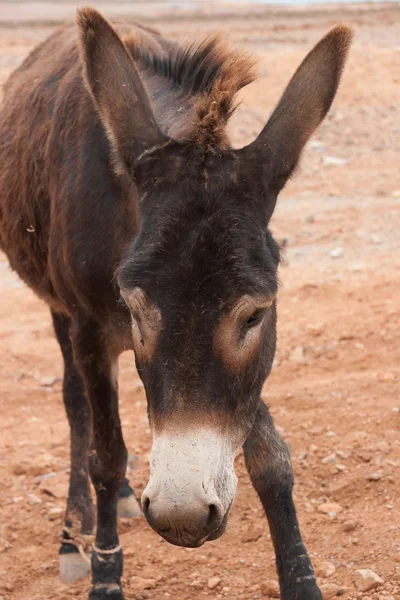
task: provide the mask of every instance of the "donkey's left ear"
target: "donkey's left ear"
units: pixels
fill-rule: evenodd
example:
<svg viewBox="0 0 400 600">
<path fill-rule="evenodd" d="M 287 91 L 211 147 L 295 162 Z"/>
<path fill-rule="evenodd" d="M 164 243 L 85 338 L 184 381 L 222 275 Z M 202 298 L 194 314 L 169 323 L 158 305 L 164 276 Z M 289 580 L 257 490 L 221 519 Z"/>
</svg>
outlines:
<svg viewBox="0 0 400 600">
<path fill-rule="evenodd" d="M 338 25 L 322 38 L 303 61 L 293 76 L 275 110 L 263 130 L 255 141 L 237 152 L 238 157 L 246 163 L 256 164 L 264 175 L 272 196 L 276 196 L 283 187 L 297 165 L 303 148 L 309 138 L 328 112 L 337 90 L 352 38 L 352 30 L 345 26 Z"/>
<path fill-rule="evenodd" d="M 112 144 L 117 169 L 126 168 L 133 169 L 138 159 L 145 153 L 164 144 L 169 140 L 160 130 L 154 117 L 150 101 L 137 68 L 120 37 L 108 22 L 99 12 L 91 8 L 84 8 L 77 11 L 77 23 L 80 35 L 81 60 L 83 65 L 83 75 L 100 117 Z"/>
</svg>

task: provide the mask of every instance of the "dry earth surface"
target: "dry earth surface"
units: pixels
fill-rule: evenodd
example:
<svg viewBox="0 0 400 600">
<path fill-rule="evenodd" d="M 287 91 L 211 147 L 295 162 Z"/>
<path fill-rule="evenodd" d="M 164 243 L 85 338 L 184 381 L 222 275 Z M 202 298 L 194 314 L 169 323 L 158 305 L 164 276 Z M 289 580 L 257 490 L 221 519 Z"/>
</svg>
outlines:
<svg viewBox="0 0 400 600">
<path fill-rule="evenodd" d="M 279 344 L 273 373 L 265 386 L 264 399 L 269 403 L 277 424 L 291 448 L 297 483 L 295 493 L 302 529 L 326 598 L 342 595 L 347 599 L 400 600 L 400 348 L 399 344 L 400 308 L 400 202 L 399 151 L 400 5 L 376 5 L 294 9 L 213 5 L 158 13 L 152 4 L 126 6 L 130 16 L 139 14 L 174 39 L 191 38 L 220 29 L 259 58 L 260 79 L 243 92 L 244 100 L 232 123 L 232 137 L 238 146 L 252 139 L 261 128 L 295 66 L 318 37 L 339 20 L 353 24 L 357 36 L 335 105 L 305 152 L 299 176 L 286 187 L 272 222 L 272 230 L 287 249 L 280 273 L 282 284 L 279 299 Z M 0 257 L 0 331 L 1 431 L 0 472 L 0 596 L 5 600 L 40 600 L 86 598 L 90 578 L 68 587 L 58 579 L 58 542 L 68 483 L 68 430 L 61 397 L 62 359 L 53 335 L 48 310 L 9 270 L 5 256 Z M 125 591 L 127 599 L 143 600 L 224 598 L 254 600 L 268 597 L 267 580 L 276 578 L 273 552 L 268 527 L 239 455 L 237 462 L 239 490 L 225 537 L 194 551 L 170 546 L 155 534 L 142 518 L 120 523 L 121 539 L 125 552 Z M 72 3 L 46 3 L 32 16 L 22 3 L 0 3 L 0 84 L 38 42 L 50 33 L 61 16 L 56 12 L 61 5 L 72 15 Z M 146 400 L 130 354 L 120 360 L 121 411 L 125 437 L 130 453 L 129 476 L 139 495 L 146 484 L 151 437 L 146 418 Z M 375 571 L 385 582 L 373 591 L 361 592 L 355 586 L 355 571 L 366 567 Z M 112 13 L 111 5 L 103 4 L 106 14 Z"/>
</svg>

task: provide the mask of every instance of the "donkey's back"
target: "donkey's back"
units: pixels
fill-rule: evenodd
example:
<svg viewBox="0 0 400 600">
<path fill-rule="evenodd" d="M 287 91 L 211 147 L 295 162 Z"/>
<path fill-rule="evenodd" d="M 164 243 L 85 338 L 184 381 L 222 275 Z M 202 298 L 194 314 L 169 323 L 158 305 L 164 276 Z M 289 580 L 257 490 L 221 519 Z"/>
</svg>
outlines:
<svg viewBox="0 0 400 600">
<path fill-rule="evenodd" d="M 83 301 L 81 287 L 86 285 L 88 294 L 95 283 L 105 286 L 104 292 L 108 297 L 113 266 L 111 262 L 118 259 L 111 235 L 119 235 L 123 239 L 125 228 L 136 228 L 134 207 L 135 193 L 133 184 L 127 185 L 125 178 L 116 176 L 110 166 L 110 153 L 105 133 L 82 79 L 76 31 L 72 24 L 58 30 L 48 39 L 35 49 L 12 75 L 6 85 L 0 121 L 0 246 L 7 253 L 11 266 L 30 287 L 56 310 L 69 313 L 71 306 Z M 144 36 L 156 43 L 156 37 L 143 30 Z M 120 200 L 121 196 L 131 199 L 129 208 Z"/>
</svg>

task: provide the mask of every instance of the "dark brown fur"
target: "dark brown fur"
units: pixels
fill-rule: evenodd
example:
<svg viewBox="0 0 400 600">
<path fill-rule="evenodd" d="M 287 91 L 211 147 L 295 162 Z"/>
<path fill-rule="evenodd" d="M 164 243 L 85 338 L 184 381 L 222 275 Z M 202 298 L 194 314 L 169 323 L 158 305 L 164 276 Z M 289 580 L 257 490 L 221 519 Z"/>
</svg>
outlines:
<svg viewBox="0 0 400 600">
<path fill-rule="evenodd" d="M 0 121 L 0 246 L 19 275 L 49 306 L 64 359 L 64 400 L 71 428 L 71 477 L 61 557 L 76 551 L 70 528 L 80 523 L 82 534 L 91 534 L 94 518 L 88 482 L 89 472 L 97 494 L 96 550 L 92 557 L 93 586 L 89 600 L 124 600 L 121 588 L 122 558 L 117 529 L 117 498 L 133 495 L 124 476 L 127 456 L 118 413 L 117 362 L 120 352 L 134 348 L 137 367 L 145 386 L 152 428 L 160 430 L 175 423 L 206 421 L 244 445 L 247 467 L 270 522 L 283 600 L 321 600 L 299 529 L 292 497 L 293 482 L 289 454 L 259 396 L 271 368 L 276 344 L 276 305 L 277 281 L 279 249 L 268 228 L 278 195 L 298 163 L 305 142 L 327 113 L 337 89 L 352 33 L 339 25 L 319 42 L 299 67 L 260 136 L 245 149 L 232 150 L 225 127 L 235 107 L 235 93 L 254 78 L 253 62 L 244 54 L 229 50 L 217 36 L 183 48 L 140 25 L 109 24 L 94 9 L 82 9 L 77 18 L 79 37 L 73 25 L 66 25 L 35 49 L 7 82 Z M 185 536 L 160 528 L 151 515 L 151 502 L 144 507 L 149 522 L 172 543 L 196 546 L 223 533 L 230 509 L 221 515 L 207 505 L 206 515 Z"/>
</svg>

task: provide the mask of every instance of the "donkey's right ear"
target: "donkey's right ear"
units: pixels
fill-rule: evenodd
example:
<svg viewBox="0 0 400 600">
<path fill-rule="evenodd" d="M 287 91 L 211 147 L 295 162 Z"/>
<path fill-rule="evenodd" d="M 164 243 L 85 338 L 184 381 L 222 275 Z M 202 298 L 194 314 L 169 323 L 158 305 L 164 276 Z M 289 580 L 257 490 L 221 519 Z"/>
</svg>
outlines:
<svg viewBox="0 0 400 600">
<path fill-rule="evenodd" d="M 322 38 L 303 61 L 293 76 L 278 104 L 266 125 L 255 141 L 236 153 L 247 164 L 256 165 L 260 173 L 264 173 L 271 193 L 272 203 L 268 208 L 268 216 L 272 214 L 276 197 L 294 170 L 298 162 L 303 148 L 309 138 L 328 112 L 337 90 L 352 38 L 352 30 L 343 25 L 338 25 Z"/>
<path fill-rule="evenodd" d="M 136 162 L 146 153 L 163 145 L 170 140 L 160 130 L 155 120 L 150 101 L 137 68 L 121 39 L 106 19 L 97 11 L 91 8 L 82 8 L 77 11 L 77 21 L 80 37 L 81 60 L 83 67 L 83 73 L 87 87 L 94 100 L 98 112 L 112 145 L 117 170 L 133 170 Z"/>
</svg>

